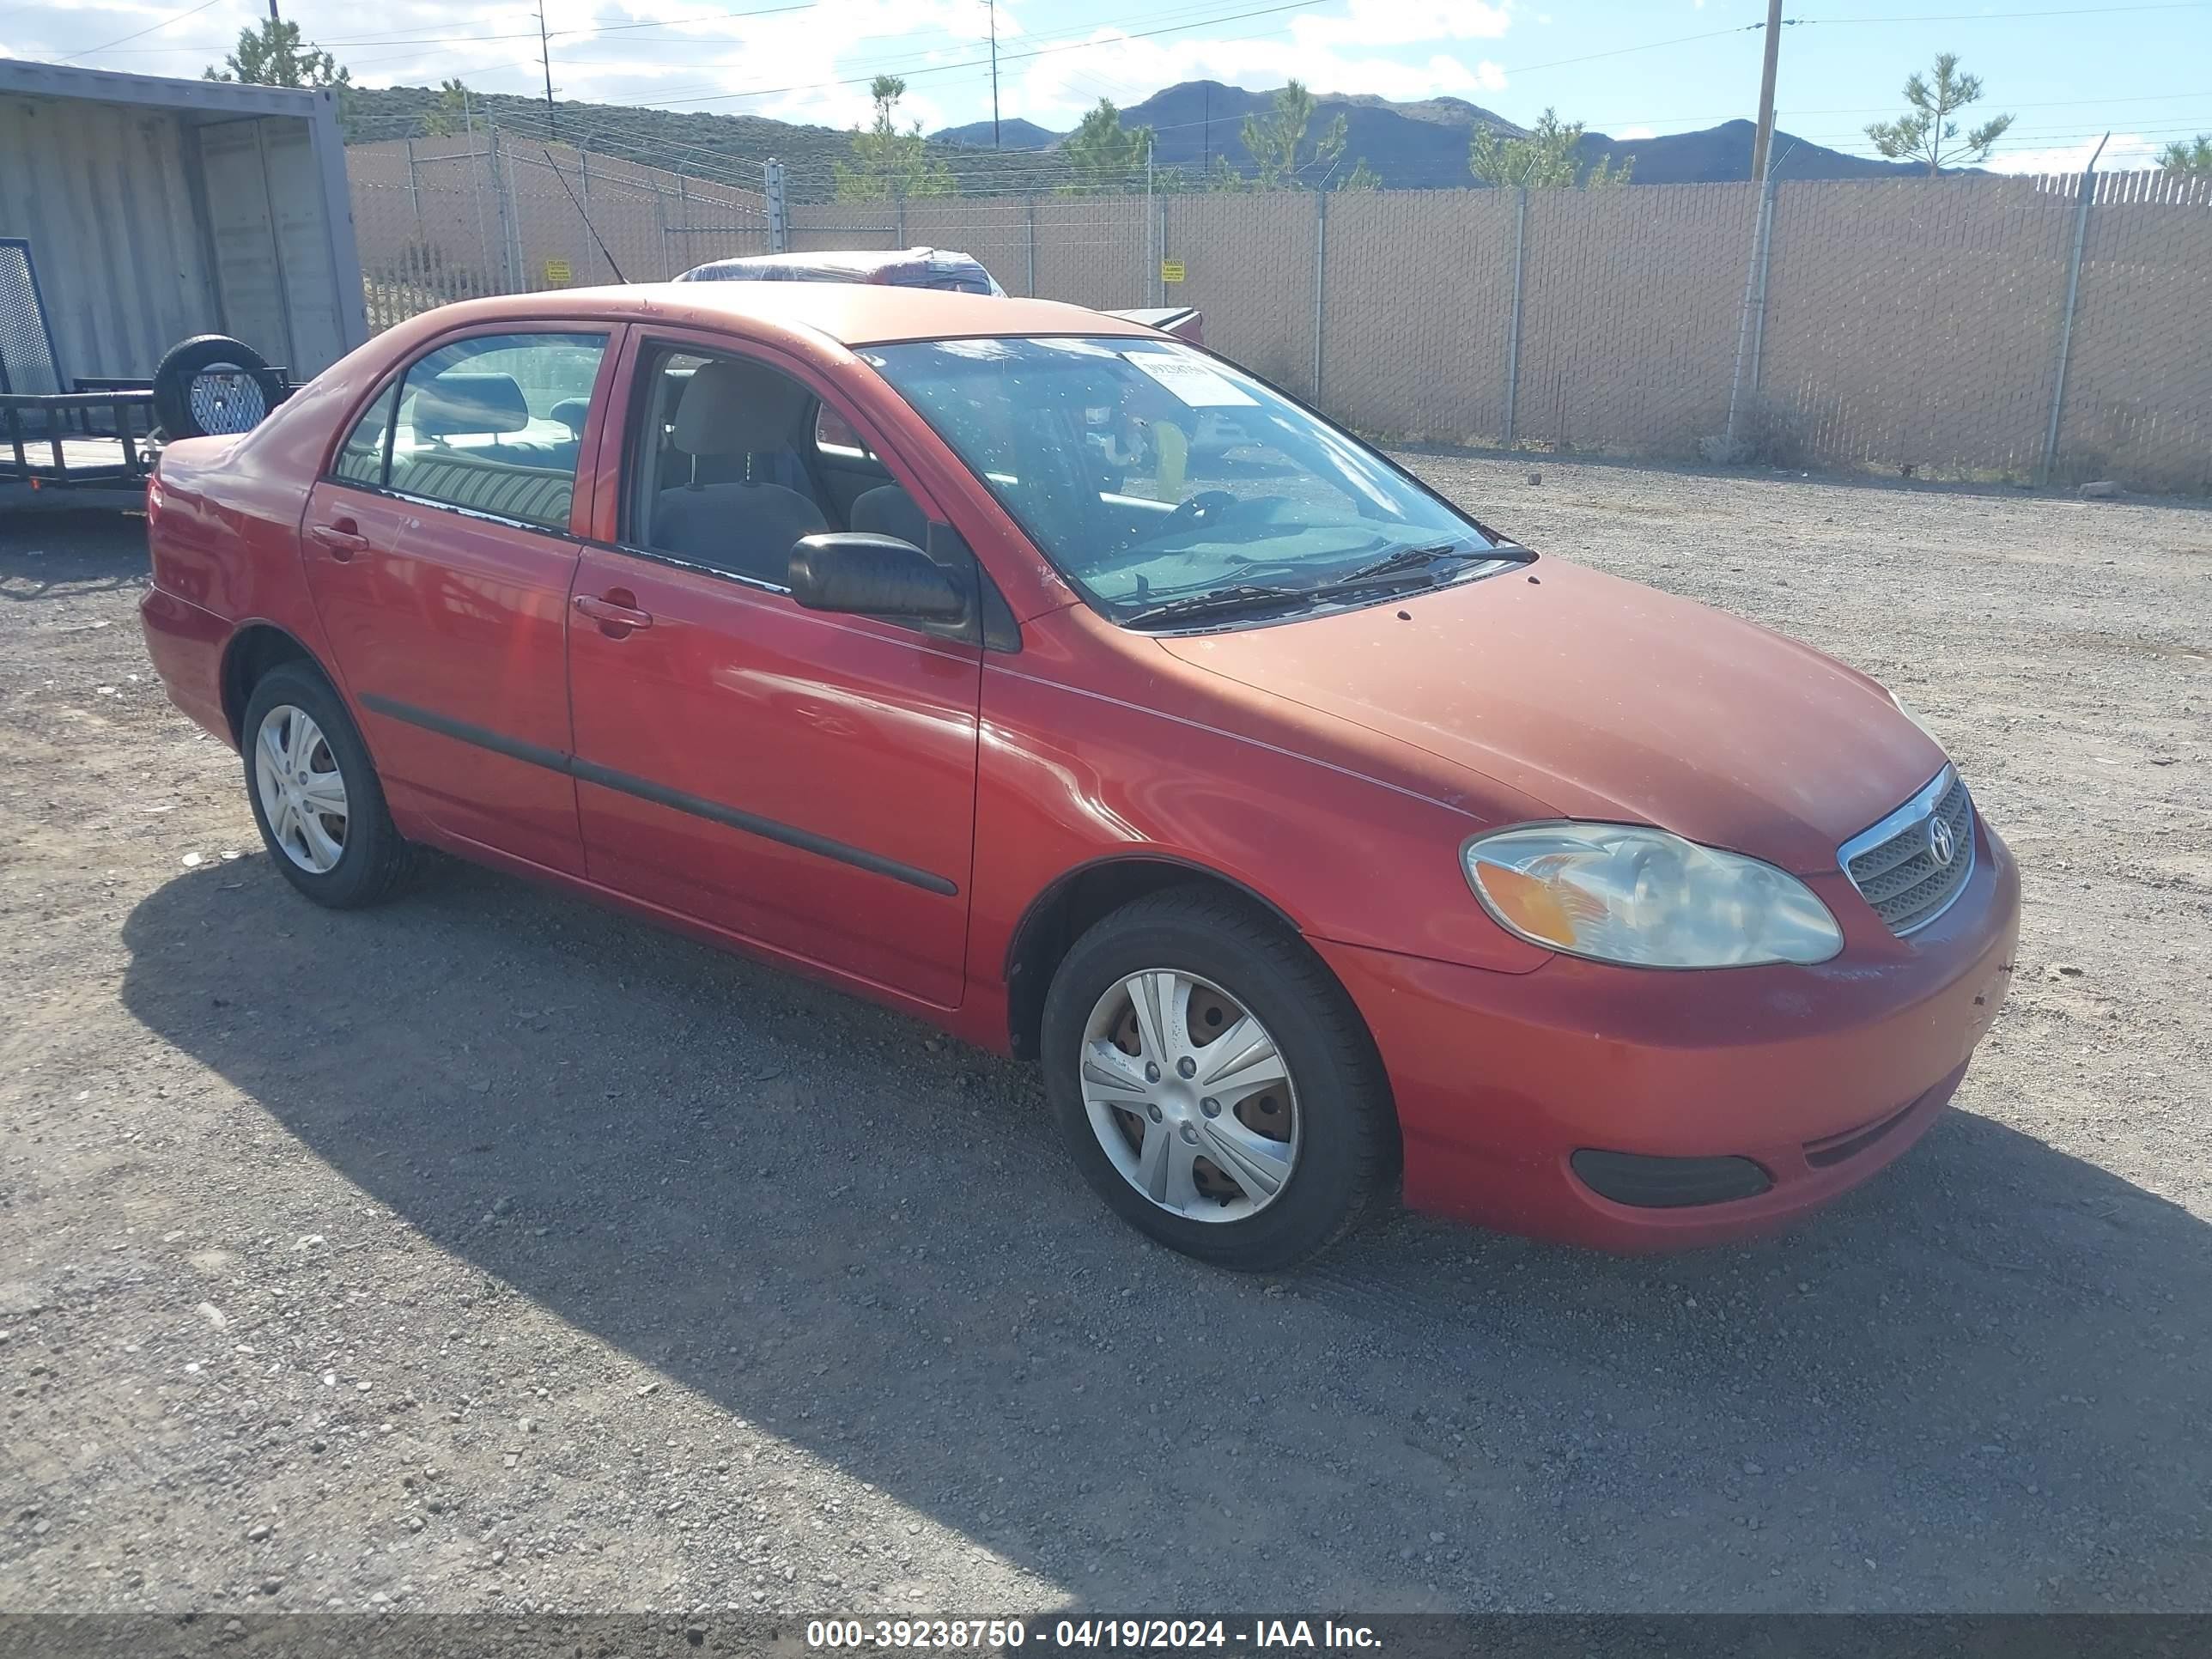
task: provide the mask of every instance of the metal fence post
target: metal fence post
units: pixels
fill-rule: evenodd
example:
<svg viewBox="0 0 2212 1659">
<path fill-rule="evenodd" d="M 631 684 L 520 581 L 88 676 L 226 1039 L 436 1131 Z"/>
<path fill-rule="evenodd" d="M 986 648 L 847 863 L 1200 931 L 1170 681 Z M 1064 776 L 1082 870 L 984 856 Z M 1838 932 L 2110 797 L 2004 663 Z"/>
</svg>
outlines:
<svg viewBox="0 0 2212 1659">
<path fill-rule="evenodd" d="M 1511 448 L 1515 440 L 1524 290 L 1525 254 L 1525 233 L 1528 191 L 1524 185 L 1516 190 L 1512 295 L 1506 347 L 1506 370 L 1502 443 L 1504 447 Z"/>
<path fill-rule="evenodd" d="M 525 246 L 514 155 L 512 147 L 505 147 L 506 191 L 512 210 L 508 220 L 512 247 L 510 292 L 525 292 L 527 283 Z"/>
<path fill-rule="evenodd" d="M 1778 173 L 1770 172 L 1764 193 L 1763 226 L 1759 236 L 1756 289 L 1757 300 L 1752 319 L 1748 370 L 1746 378 L 1748 393 L 1756 398 L 1762 385 L 1764 326 L 1769 306 L 1771 257 L 1780 178 Z"/>
<path fill-rule="evenodd" d="M 2038 486 L 2048 485 L 2055 465 L 2063 408 L 2074 321 L 2077 306 L 2080 275 L 2086 244 L 2086 235 L 2095 192 L 2095 164 L 2104 145 L 2101 142 L 2081 177 L 2065 299 L 2060 325 L 2053 394 L 2043 452 L 2036 479 Z"/>
<path fill-rule="evenodd" d="M 1777 179 L 1771 169 L 1761 185 L 1739 327 L 1739 337 L 1731 377 L 1730 392 L 1723 441 L 1725 463 L 1733 463 L 1740 403 L 1747 356 L 1755 362 L 1759 341 L 1763 340 L 1763 320 L 1765 301 L 1767 256 Z"/>
<path fill-rule="evenodd" d="M 414 138 L 410 136 L 404 140 L 410 207 L 420 234 L 422 218 L 416 153 Z"/>
<path fill-rule="evenodd" d="M 1169 257 L 1169 195 L 1163 191 L 1156 198 L 1156 222 L 1157 226 L 1155 271 L 1158 298 L 1156 303 L 1164 308 L 1167 302 L 1168 285 L 1165 277 L 1165 265 Z"/>
<path fill-rule="evenodd" d="M 1035 193 L 1025 194 L 1027 286 L 1028 297 L 1036 297 L 1036 208 Z"/>
<path fill-rule="evenodd" d="M 788 251 L 788 230 L 784 169 L 779 160 L 769 158 L 764 167 L 764 183 L 769 252 L 781 253 Z"/>
<path fill-rule="evenodd" d="M 1154 145 L 1148 130 L 1145 180 L 1146 194 L 1145 198 L 1146 234 L 1148 269 L 1145 283 L 1145 291 L 1150 304 L 1164 305 L 1164 297 L 1157 297 L 1163 285 L 1158 281 L 1159 259 L 1164 250 L 1155 243 L 1158 224 L 1154 212 L 1155 201 Z"/>
<path fill-rule="evenodd" d="M 1322 392 L 1325 335 L 1325 319 L 1328 191 L 1323 189 L 1316 191 L 1315 287 L 1311 400 L 1319 408 Z"/>
<path fill-rule="evenodd" d="M 516 292 L 514 268 L 511 204 L 509 201 L 511 178 L 501 176 L 499 131 L 495 125 L 488 125 L 487 166 L 492 185 L 501 235 L 500 292 Z"/>
</svg>

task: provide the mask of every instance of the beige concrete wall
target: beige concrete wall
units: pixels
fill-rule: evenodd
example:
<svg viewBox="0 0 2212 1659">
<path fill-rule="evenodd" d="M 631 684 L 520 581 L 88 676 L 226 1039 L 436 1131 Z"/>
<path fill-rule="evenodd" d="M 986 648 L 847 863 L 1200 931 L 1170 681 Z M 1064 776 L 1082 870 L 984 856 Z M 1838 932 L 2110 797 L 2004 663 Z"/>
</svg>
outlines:
<svg viewBox="0 0 2212 1659">
<path fill-rule="evenodd" d="M 501 134 L 495 145 L 488 131 L 475 136 L 392 141 L 348 147 L 348 173 L 374 325 L 386 325 L 426 307 L 477 294 L 545 288 L 548 261 L 567 263 L 570 285 L 665 279 L 699 263 L 768 250 L 765 197 L 756 191 Z"/>
<path fill-rule="evenodd" d="M 2053 404 L 2080 179 L 1970 178 L 1782 182 L 1774 191 L 1763 317 L 1745 327 L 1760 194 L 1751 184 L 1531 192 L 1520 232 L 1518 351 L 1515 352 L 1516 198 L 1504 191 L 1398 191 L 1331 197 L 1324 239 L 1314 195 L 1086 198 L 1012 195 L 793 207 L 790 245 L 797 250 L 929 245 L 975 254 L 1007 289 L 1104 309 L 1170 301 L 1204 309 L 1208 345 L 1302 396 L 1322 406 L 1361 428 L 1400 440 L 1688 458 L 1725 426 L 1733 384 L 1747 431 L 1794 464 L 2022 479 L 2038 472 Z M 2212 487 L 2212 185 L 2135 174 L 2100 178 L 2088 220 L 2054 477 L 2106 476 L 2186 491 Z M 404 143 L 356 147 L 349 155 L 364 269 L 388 284 L 380 322 L 443 299 L 507 285 L 520 251 L 520 286 L 540 285 L 545 258 L 568 258 L 580 283 L 609 275 L 561 183 L 580 184 L 576 151 L 502 143 L 497 187 L 481 139 L 416 140 L 411 171 Z M 704 259 L 767 248 L 763 198 L 665 170 L 592 160 L 591 218 L 628 276 L 659 279 Z M 1182 282 L 1163 284 L 1157 259 L 1181 261 Z"/>
</svg>

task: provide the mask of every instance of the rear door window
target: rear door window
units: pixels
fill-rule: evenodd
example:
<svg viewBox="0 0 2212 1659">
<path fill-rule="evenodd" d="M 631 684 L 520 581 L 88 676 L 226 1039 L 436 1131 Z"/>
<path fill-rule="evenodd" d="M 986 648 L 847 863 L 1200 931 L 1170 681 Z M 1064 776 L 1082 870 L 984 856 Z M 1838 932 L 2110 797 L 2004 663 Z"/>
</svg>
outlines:
<svg viewBox="0 0 2212 1659">
<path fill-rule="evenodd" d="M 375 488 L 383 487 L 392 411 L 398 389 L 397 381 L 378 396 L 360 417 L 335 458 L 331 470 L 333 477 L 343 482 Z"/>
<path fill-rule="evenodd" d="M 389 489 L 417 500 L 485 514 L 543 529 L 564 530 L 568 524 L 584 428 L 606 342 L 604 333 L 531 333 L 472 337 L 440 348 L 410 366 L 400 386 L 386 476 Z"/>
</svg>

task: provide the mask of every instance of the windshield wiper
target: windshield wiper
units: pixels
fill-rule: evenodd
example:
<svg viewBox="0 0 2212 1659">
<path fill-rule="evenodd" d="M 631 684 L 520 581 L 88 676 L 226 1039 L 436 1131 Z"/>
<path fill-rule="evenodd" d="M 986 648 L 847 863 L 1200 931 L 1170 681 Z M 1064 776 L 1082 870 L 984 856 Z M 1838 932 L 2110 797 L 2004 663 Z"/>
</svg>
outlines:
<svg viewBox="0 0 2212 1659">
<path fill-rule="evenodd" d="M 1302 607 L 1312 599 L 1317 589 L 1270 587 L 1250 584 L 1238 584 L 1160 602 L 1117 618 L 1125 626 L 1160 620 L 1231 614 L 1275 605 Z"/>
<path fill-rule="evenodd" d="M 1156 621 L 1233 614 L 1274 606 L 1301 609 L 1322 600 L 1388 584 L 1382 580 L 1417 570 L 1424 571 L 1436 560 L 1455 555 L 1462 559 L 1526 563 L 1535 559 L 1534 551 L 1517 544 L 1500 543 L 1487 548 L 1468 548 L 1455 543 L 1401 550 L 1340 578 L 1307 587 L 1287 588 L 1238 583 L 1159 602 L 1117 618 L 1125 626 Z M 1442 578 L 1433 576 L 1421 585 L 1432 586 Z"/>
<path fill-rule="evenodd" d="M 1488 547 L 1469 547 L 1455 542 L 1402 549 L 1322 586 L 1328 589 L 1336 589 L 1407 571 L 1425 569 L 1437 560 L 1448 557 L 1483 560 L 1498 559 L 1524 562 L 1534 559 L 1534 551 L 1515 544 L 1501 542 Z"/>
</svg>

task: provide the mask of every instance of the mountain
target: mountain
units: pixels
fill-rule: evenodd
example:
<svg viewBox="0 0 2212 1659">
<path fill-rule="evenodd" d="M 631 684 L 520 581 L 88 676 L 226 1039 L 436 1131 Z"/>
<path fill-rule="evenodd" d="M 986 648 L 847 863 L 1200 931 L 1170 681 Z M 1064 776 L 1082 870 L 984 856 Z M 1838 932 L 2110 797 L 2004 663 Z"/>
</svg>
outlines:
<svg viewBox="0 0 2212 1659">
<path fill-rule="evenodd" d="M 1642 139 L 1617 140 L 1601 134 L 1585 133 L 1580 153 L 1592 161 L 1610 152 L 1617 163 L 1633 157 L 1632 183 L 1642 184 L 1741 181 L 1751 178 L 1751 160 L 1756 129 L 1753 122 L 1739 118 L 1707 130 Z M 1778 128 L 1773 143 L 1776 176 L 1783 180 L 1880 178 L 1916 173 L 1922 170 L 1906 163 L 1893 163 L 1848 155 L 1802 140 Z"/>
<path fill-rule="evenodd" d="M 688 172 L 697 177 L 758 189 L 764 161 L 781 160 L 793 202 L 827 201 L 835 194 L 834 163 L 851 160 L 851 132 L 751 117 L 567 101 L 549 111 L 540 99 L 493 94 L 477 96 L 477 118 L 495 121 L 505 134 L 526 141 L 553 135 L 599 154 Z M 1316 133 L 1340 114 L 1346 119 L 1346 172 L 1363 158 L 1389 188 L 1472 187 L 1467 149 L 1476 122 L 1516 135 L 1523 130 L 1479 106 L 1449 96 L 1400 104 L 1368 94 L 1316 96 Z M 1274 95 L 1202 80 L 1170 87 L 1122 111 L 1124 125 L 1153 127 L 1158 165 L 1195 175 L 1220 156 L 1248 174 L 1253 168 L 1239 133 L 1243 118 L 1270 112 Z M 1002 122 L 1000 149 L 990 148 L 990 123 L 973 123 L 931 135 L 933 149 L 963 191 L 1052 190 L 1066 182 L 1068 167 L 1055 149 L 1064 136 L 1017 117 Z M 1627 140 L 1586 133 L 1581 148 L 1587 157 L 1634 158 L 1636 184 L 1725 181 L 1748 179 L 1753 124 L 1738 119 L 1701 131 Z M 344 116 L 349 143 L 418 136 L 440 96 L 434 88 L 353 88 Z M 1782 179 L 1875 178 L 1911 173 L 1912 167 L 1852 156 L 1777 132 L 1775 155 Z"/>
<path fill-rule="evenodd" d="M 1318 133 L 1340 114 L 1346 122 L 1346 167 L 1364 159 L 1388 188 L 1463 188 L 1476 185 L 1467 160 L 1472 131 L 1477 122 L 1516 136 L 1524 129 L 1479 106 L 1451 96 L 1396 104 L 1376 95 L 1318 94 L 1312 131 Z M 1243 118 L 1269 112 L 1274 94 L 1200 80 L 1170 87 L 1121 111 L 1124 127 L 1152 126 L 1155 132 L 1155 162 L 1197 173 L 1224 155 L 1243 173 L 1253 170 L 1240 135 Z M 1616 139 L 1600 133 L 1585 133 L 1581 153 L 1592 162 L 1609 153 L 1617 161 L 1634 158 L 1633 183 L 1656 184 L 1748 179 L 1754 125 L 1737 119 L 1705 131 L 1638 139 Z M 1777 131 L 1774 151 L 1782 179 L 1884 178 L 1916 172 L 1911 166 L 1852 156 Z M 1024 148 L 1048 152 L 1060 137 L 1024 121 Z M 972 143 L 976 125 L 932 134 L 937 141 Z M 989 125 L 980 126 L 988 145 Z"/>
<path fill-rule="evenodd" d="M 852 161 L 851 131 L 752 117 L 561 100 L 550 115 L 543 100 L 510 94 L 477 94 L 474 103 L 477 120 L 495 122 L 503 134 L 526 141 L 553 136 L 566 143 L 587 144 L 592 153 L 690 173 L 694 176 L 751 189 L 762 187 L 762 164 L 772 157 L 784 162 L 790 200 L 817 203 L 835 197 L 834 162 Z M 440 94 L 431 88 L 353 88 L 346 98 L 343 118 L 349 143 L 422 136 L 423 118 L 438 105 Z M 932 147 L 963 189 L 996 189 L 1031 181 L 1038 190 L 1051 190 L 1065 179 L 1066 165 L 1040 154 L 994 152 L 947 145 Z"/>
<path fill-rule="evenodd" d="M 1399 106 L 1372 95 L 1318 94 L 1312 131 L 1318 134 L 1340 114 L 1346 119 L 1346 170 L 1364 155 L 1390 187 L 1458 186 L 1470 184 L 1466 161 L 1469 131 L 1477 120 L 1516 133 L 1522 130 L 1490 111 L 1457 99 L 1440 98 Z M 1273 108 L 1273 92 L 1256 92 L 1210 80 L 1174 85 L 1121 111 L 1123 126 L 1154 129 L 1156 165 L 1200 173 L 1221 156 L 1245 173 L 1254 169 L 1239 133 L 1247 115 L 1266 116 Z M 932 133 L 933 140 L 972 144 L 977 124 Z M 1030 147 L 1045 150 L 1064 137 L 1033 127 L 1037 136 Z M 979 124 L 988 146 L 989 125 Z"/>
<path fill-rule="evenodd" d="M 1000 124 L 995 147 L 1004 150 L 1043 151 L 1063 136 L 1020 118 L 1003 119 Z M 994 148 L 994 125 L 988 119 L 938 131 L 928 135 L 932 142 L 988 150 Z"/>
</svg>

